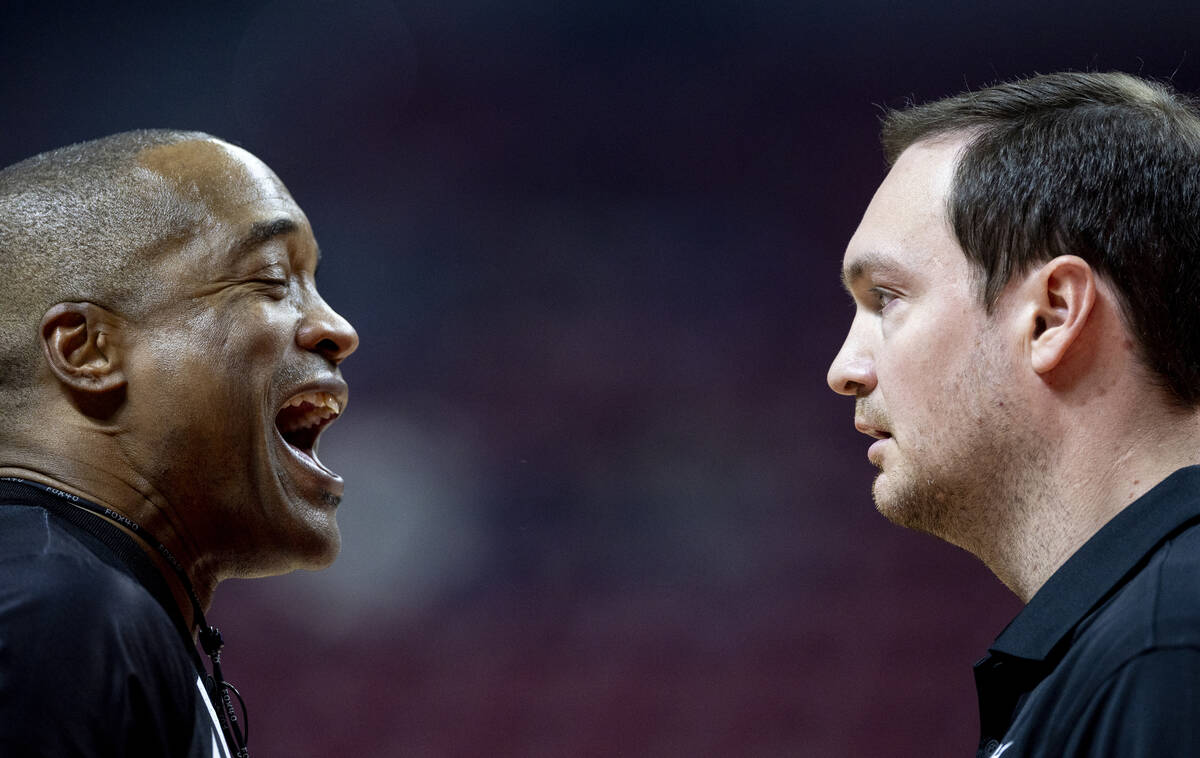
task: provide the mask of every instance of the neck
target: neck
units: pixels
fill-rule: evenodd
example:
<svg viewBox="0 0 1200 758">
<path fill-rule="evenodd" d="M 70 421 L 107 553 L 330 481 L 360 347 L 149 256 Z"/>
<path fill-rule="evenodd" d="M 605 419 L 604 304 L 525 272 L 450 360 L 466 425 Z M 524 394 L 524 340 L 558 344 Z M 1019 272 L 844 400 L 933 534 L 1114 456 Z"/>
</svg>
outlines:
<svg viewBox="0 0 1200 758">
<path fill-rule="evenodd" d="M 91 512 L 97 518 L 104 518 L 131 536 L 150 558 L 163 576 L 188 629 L 195 629 L 198 622 L 196 607 L 203 613 L 209 608 L 216 581 L 197 569 L 201 563 L 185 541 L 180 538 L 169 517 L 169 511 L 145 496 L 121 498 L 112 497 L 113 487 L 99 488 L 82 483 L 90 478 L 52 475 L 33 467 L 0 465 L 0 476 L 20 478 L 62 491 L 86 500 L 112 512 L 108 514 Z M 125 487 L 131 492 L 137 492 L 131 487 Z"/>
<path fill-rule="evenodd" d="M 1106 428 L 1123 433 L 1103 435 L 1099 424 L 1077 424 L 1078 434 L 1069 434 L 1045 454 L 1045 466 L 1024 480 L 1025 485 L 1003 502 L 983 506 L 992 512 L 1004 514 L 1005 524 L 988 526 L 988 538 L 979 538 L 964 546 L 976 554 L 1023 602 L 1027 602 L 1069 557 L 1116 515 L 1180 467 L 1200 463 L 1200 412 L 1165 408 L 1161 413 L 1144 415 L 1134 423 L 1111 424 Z"/>
</svg>

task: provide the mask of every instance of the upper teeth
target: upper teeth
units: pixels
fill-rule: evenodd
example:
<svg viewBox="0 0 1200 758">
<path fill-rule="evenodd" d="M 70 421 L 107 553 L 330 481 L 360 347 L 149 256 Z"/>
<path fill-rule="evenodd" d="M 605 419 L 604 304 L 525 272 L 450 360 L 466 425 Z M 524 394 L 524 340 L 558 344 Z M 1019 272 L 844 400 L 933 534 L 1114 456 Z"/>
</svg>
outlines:
<svg viewBox="0 0 1200 758">
<path fill-rule="evenodd" d="M 297 396 L 289 400 L 284 407 L 292 407 L 301 405 L 307 403 L 317 408 L 326 408 L 334 414 L 339 414 L 341 409 L 340 405 L 337 399 L 329 393 L 323 392 L 308 392 Z"/>
<path fill-rule="evenodd" d="M 302 412 L 286 420 L 283 425 L 287 427 L 284 431 L 288 431 L 310 426 L 339 415 L 341 411 L 340 402 L 327 392 L 307 392 L 292 398 L 285 404 L 284 409 L 295 407 L 301 408 Z M 309 408 L 303 408 L 307 404 Z"/>
</svg>

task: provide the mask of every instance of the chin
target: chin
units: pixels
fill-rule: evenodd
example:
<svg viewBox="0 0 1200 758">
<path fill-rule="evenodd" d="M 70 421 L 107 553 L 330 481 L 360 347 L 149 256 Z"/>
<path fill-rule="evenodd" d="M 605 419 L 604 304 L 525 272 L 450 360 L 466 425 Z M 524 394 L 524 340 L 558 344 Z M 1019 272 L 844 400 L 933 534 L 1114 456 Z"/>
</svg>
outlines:
<svg viewBox="0 0 1200 758">
<path fill-rule="evenodd" d="M 924 487 L 917 486 L 912 477 L 903 477 L 894 471 L 890 474 L 881 471 L 874 481 L 872 492 L 877 511 L 892 523 L 906 528 L 939 536 L 946 532 L 946 521 L 949 515 L 949 506 L 944 493 L 937 489 L 933 482 L 926 480 Z"/>
<path fill-rule="evenodd" d="M 341 543 L 340 531 L 333 513 L 323 511 L 312 518 L 312 522 L 304 524 L 305 530 L 287 542 L 283 551 L 291 560 L 290 570 L 298 569 L 317 570 L 329 567 L 340 553 Z"/>
<path fill-rule="evenodd" d="M 308 552 L 294 556 L 294 562 L 289 570 L 300 569 L 315 571 L 328 568 L 334 563 L 340 552 L 340 539 L 333 539 L 326 543 L 323 550 Z"/>
<path fill-rule="evenodd" d="M 882 472 L 876 478 L 872 490 L 872 495 L 877 512 L 891 522 L 900 526 L 909 526 L 903 512 L 903 508 L 897 505 L 893 494 L 887 490 L 886 485 L 881 485 L 880 480 L 883 476 Z"/>
<path fill-rule="evenodd" d="M 325 506 L 303 502 L 288 504 L 287 515 L 274 523 L 275 529 L 251 543 L 241 576 L 245 578 L 274 576 L 289 573 L 297 569 L 318 570 L 329 567 L 338 556 L 341 546 L 341 536 L 333 510 Z"/>
<path fill-rule="evenodd" d="M 342 483 L 340 478 L 326 477 L 323 472 L 317 477 L 310 476 L 311 472 L 304 470 L 298 472 L 286 466 L 275 468 L 267 486 L 262 490 L 265 501 L 274 501 L 263 508 L 269 520 L 262 544 L 264 558 L 282 568 L 274 573 L 283 573 L 299 568 L 314 570 L 329 567 L 340 552 L 341 538 L 337 518 L 337 510 L 342 498 Z"/>
</svg>

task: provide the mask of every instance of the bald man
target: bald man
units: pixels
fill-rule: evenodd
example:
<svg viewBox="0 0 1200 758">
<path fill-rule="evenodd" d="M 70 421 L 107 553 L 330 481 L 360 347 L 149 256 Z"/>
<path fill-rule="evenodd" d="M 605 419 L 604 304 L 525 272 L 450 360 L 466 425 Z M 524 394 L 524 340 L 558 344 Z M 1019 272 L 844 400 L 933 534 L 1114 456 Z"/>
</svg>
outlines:
<svg viewBox="0 0 1200 758">
<path fill-rule="evenodd" d="M 219 668 L 220 636 L 203 619 L 219 581 L 328 566 L 340 548 L 335 513 L 344 483 L 316 458 L 317 439 L 346 406 L 347 390 L 338 366 L 358 346 L 354 329 L 321 299 L 313 279 L 320 254 L 308 220 L 271 169 L 243 149 L 201 133 L 138 130 L 46 152 L 0 171 L 0 756 L 246 756 L 244 718 Z M 195 647 L 197 638 L 210 660 L 211 675 Z"/>
<path fill-rule="evenodd" d="M 874 439 L 866 455 L 879 470 L 873 490 L 878 511 L 900 524 L 936 535 L 975 554 L 1027 605 L 975 667 L 981 717 L 980 758 L 1200 755 L 1200 285 L 1200 109 L 1168 87 L 1120 73 L 1062 73 L 1004 84 L 889 114 L 883 138 L 892 165 L 845 251 L 842 280 L 857 306 L 846 340 L 829 371 L 829 385 L 855 400 L 855 427 Z"/>
</svg>

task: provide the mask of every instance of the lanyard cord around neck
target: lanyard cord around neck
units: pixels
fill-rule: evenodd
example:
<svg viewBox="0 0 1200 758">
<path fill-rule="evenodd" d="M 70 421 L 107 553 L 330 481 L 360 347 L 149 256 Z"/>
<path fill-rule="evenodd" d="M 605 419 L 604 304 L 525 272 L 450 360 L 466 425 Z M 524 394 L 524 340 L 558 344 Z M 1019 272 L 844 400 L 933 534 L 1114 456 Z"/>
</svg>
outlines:
<svg viewBox="0 0 1200 758">
<path fill-rule="evenodd" d="M 30 480 L 14 477 L 0 477 L 0 481 L 6 481 L 34 487 L 67 502 L 76 507 L 123 526 L 163 557 L 179 579 L 191 603 L 194 616 L 193 627 L 198 627 L 200 644 L 212 663 L 212 674 L 205 673 L 211 698 L 215 699 L 214 705 L 218 710 L 220 725 L 238 758 L 250 758 L 247 747 L 248 731 L 245 703 L 237 689 L 223 678 L 220 662 L 220 654 L 224 643 L 221 634 L 217 628 L 208 624 L 193 586 L 183 567 L 166 546 L 134 521 L 123 514 L 70 493 Z M 231 691 L 242 706 L 243 717 L 240 724 L 230 696 Z"/>
</svg>

